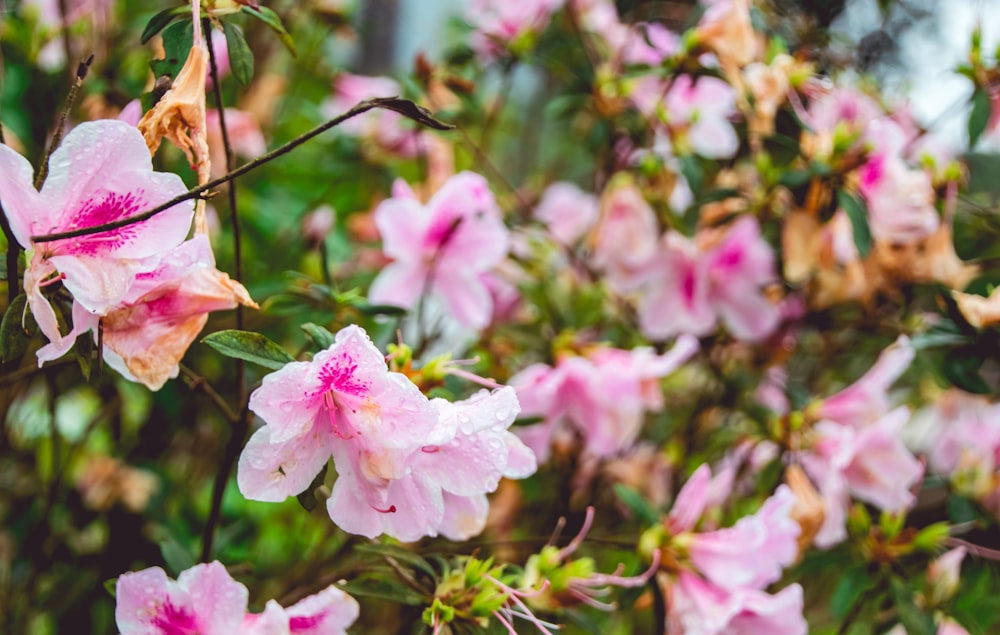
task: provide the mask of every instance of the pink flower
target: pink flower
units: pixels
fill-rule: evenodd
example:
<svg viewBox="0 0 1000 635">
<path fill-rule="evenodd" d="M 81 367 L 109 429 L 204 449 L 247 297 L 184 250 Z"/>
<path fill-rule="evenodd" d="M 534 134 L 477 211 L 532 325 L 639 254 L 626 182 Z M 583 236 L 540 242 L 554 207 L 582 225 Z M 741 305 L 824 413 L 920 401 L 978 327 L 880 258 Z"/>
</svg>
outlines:
<svg viewBox="0 0 1000 635">
<path fill-rule="evenodd" d="M 952 389 L 943 394 L 933 406 L 922 413 L 922 419 L 928 424 L 930 439 L 921 449 L 927 452 L 931 471 L 948 476 L 957 491 L 983 501 L 999 492 L 995 475 L 1000 465 L 1000 405 L 981 397 L 965 393 L 957 389 Z"/>
<path fill-rule="evenodd" d="M 389 372 L 384 359 L 360 328 L 351 325 L 337 333 L 334 344 L 308 362 L 294 362 L 264 378 L 262 386 L 251 395 L 249 408 L 268 423 L 252 436 L 240 458 L 237 479 L 241 492 L 249 499 L 276 502 L 304 491 L 332 455 L 338 477 L 326 506 L 331 519 L 346 531 L 372 537 L 386 533 L 406 542 L 441 533 L 466 539 L 482 530 L 488 508 L 485 494 L 496 489 L 501 477 L 522 478 L 535 471 L 534 455 L 507 430 L 520 410 L 512 388 L 481 394 L 459 403 L 429 402 L 403 374 Z"/>
<path fill-rule="evenodd" d="M 671 129 L 675 147 L 686 148 L 703 157 L 716 159 L 731 158 L 739 148 L 739 140 L 729 118 L 736 115 L 736 98 L 734 89 L 723 80 L 709 76 L 693 77 L 689 75 L 677 75 L 669 85 L 656 78 L 646 78 L 636 84 L 630 97 L 641 113 L 661 119 Z"/>
<path fill-rule="evenodd" d="M 494 59 L 513 41 L 527 34 L 543 30 L 550 18 L 551 14 L 562 6 L 565 0 L 521 0 L 517 2 L 507 2 L 503 0 L 474 0 L 470 3 L 466 18 L 475 30 L 472 36 L 472 47 L 481 59 L 487 61 Z"/>
<path fill-rule="evenodd" d="M 681 635 L 770 635 L 805 635 L 809 630 L 802 614 L 803 606 L 803 593 L 800 585 L 793 584 L 772 595 L 760 590 L 751 588 L 740 588 L 730 591 L 714 585 L 689 572 L 682 572 L 671 590 L 668 621 L 669 632 Z"/>
<path fill-rule="evenodd" d="M 337 128 L 347 134 L 371 141 L 385 151 L 401 157 L 410 157 L 417 156 L 419 133 L 407 125 L 404 117 L 398 113 L 380 109 L 352 118 Z M 403 92 L 398 83 L 388 77 L 371 77 L 342 73 L 334 80 L 333 95 L 320 107 L 326 116 L 333 117 L 342 114 L 362 101 L 373 98 L 398 96 Z"/>
<path fill-rule="evenodd" d="M 595 265 L 606 271 L 609 285 L 616 290 L 622 292 L 632 289 L 644 280 L 651 265 L 655 263 L 658 250 L 659 227 L 653 209 L 643 197 L 635 183 L 628 179 L 618 178 L 605 191 L 600 202 L 600 219 L 595 231 L 593 260 Z"/>
<path fill-rule="evenodd" d="M 293 362 L 265 377 L 262 384 L 250 397 L 249 408 L 268 424 L 253 435 L 241 456 L 238 474 L 239 489 L 250 499 L 277 502 L 302 491 L 329 458 L 333 448 L 344 447 L 364 475 L 363 495 L 373 508 L 384 510 L 388 481 L 404 474 L 408 458 L 417 450 L 437 420 L 429 402 L 403 374 L 389 372 L 383 356 L 358 326 L 348 326 L 337 333 L 334 344 L 308 362 Z"/>
<path fill-rule="evenodd" d="M 80 124 L 69 133 L 50 159 L 50 173 L 40 193 L 33 188 L 33 169 L 25 159 L 6 146 L 0 145 L 0 197 L 15 237 L 28 252 L 29 262 L 24 282 L 30 308 L 40 328 L 51 344 L 39 350 L 39 363 L 59 357 L 71 347 L 76 336 L 83 331 L 75 328 L 68 337 L 60 333 L 55 312 L 42 291 L 44 286 L 60 280 L 82 310 L 99 317 L 124 300 L 137 274 L 155 264 L 155 260 L 181 243 L 188 234 L 193 213 L 190 203 L 181 203 L 144 222 L 93 235 L 35 244 L 30 236 L 95 226 L 140 213 L 187 191 L 179 176 L 153 171 L 149 152 L 140 132 L 122 121 L 104 120 Z"/>
<path fill-rule="evenodd" d="M 646 412 L 662 410 L 663 404 L 658 380 L 673 372 L 697 351 L 698 343 L 693 337 L 681 337 L 667 354 L 656 355 L 650 349 L 638 348 L 630 351 L 600 347 L 585 357 L 572 357 L 562 360 L 555 369 L 539 364 L 527 368 L 510 379 L 510 383 L 517 389 L 524 416 L 544 416 L 543 423 L 520 428 L 517 433 L 543 461 L 547 459 L 553 435 L 559 434 L 561 428 L 568 428 L 582 436 L 587 453 L 597 457 L 605 457 L 627 449 L 637 439 Z"/>
<path fill-rule="evenodd" d="M 197 235 L 164 256 L 153 270 L 138 274 L 122 303 L 110 309 L 103 318 L 104 359 L 127 379 L 140 382 L 157 391 L 168 378 L 176 377 L 179 363 L 188 348 L 203 328 L 210 312 L 235 308 L 239 304 L 256 307 L 245 288 L 215 268 L 215 261 L 206 235 Z M 74 318 L 75 328 L 85 327 L 88 314 L 84 313 L 81 319 Z M 97 318 L 90 315 L 92 332 L 97 340 Z"/>
<path fill-rule="evenodd" d="M 832 133 L 837 126 L 843 126 L 857 134 L 865 130 L 871 121 L 885 117 L 884 111 L 873 99 L 853 88 L 847 87 L 839 87 L 817 97 L 810 103 L 806 120 L 812 129 L 819 133 Z"/>
<path fill-rule="evenodd" d="M 688 553 L 692 564 L 706 578 L 719 587 L 732 591 L 741 588 L 761 589 L 780 579 L 782 570 L 794 562 L 798 553 L 797 538 L 800 532 L 799 524 L 789 516 L 795 504 L 795 495 L 783 484 L 763 505 L 757 513 L 742 518 L 733 526 L 692 536 L 688 545 Z"/>
<path fill-rule="evenodd" d="M 923 466 L 902 443 L 898 434 L 909 418 L 909 409 L 902 407 L 892 411 L 866 426 L 857 428 L 827 420 L 820 421 L 814 428 L 815 437 L 811 451 L 802 456 L 803 466 L 817 484 L 825 504 L 825 520 L 815 540 L 816 545 L 824 548 L 837 543 L 846 536 L 844 522 L 850 496 L 889 511 L 902 511 L 912 505 L 915 500 L 911 490 L 923 475 Z"/>
<path fill-rule="evenodd" d="M 281 607 L 276 601 L 269 599 L 262 614 L 246 614 L 241 630 L 248 635 L 346 635 L 348 627 L 356 620 L 359 614 L 359 605 L 352 597 L 332 585 L 319 593 L 305 598 L 288 608 Z"/>
<path fill-rule="evenodd" d="M 181 573 L 176 582 L 169 579 L 161 568 L 153 567 L 138 572 L 121 574 L 116 583 L 116 623 L 122 635 L 174 635 L 178 634 L 229 635 L 239 631 L 246 613 L 249 595 L 245 586 L 231 578 L 224 566 L 217 562 L 197 565 Z"/>
<path fill-rule="evenodd" d="M 816 411 L 816 416 L 842 424 L 857 427 L 863 426 L 873 422 L 888 412 L 890 407 L 888 395 L 889 388 L 908 368 L 915 356 L 915 352 L 906 336 L 902 334 L 896 341 L 882 352 L 874 365 L 857 381 L 834 395 L 823 400 Z"/>
<path fill-rule="evenodd" d="M 507 430 L 518 414 L 519 406 L 513 388 L 506 387 L 491 393 L 484 391 L 466 400 L 453 403 L 438 398 L 431 402 L 438 416 L 437 423 L 410 462 L 408 472 L 389 483 L 386 503 L 397 512 L 383 515 L 365 504 L 348 474 L 354 473 L 355 466 L 349 458 L 347 471 L 340 469 L 345 462 L 339 454 L 334 455 L 340 475 L 328 503 L 328 510 L 344 530 L 372 537 L 384 532 L 406 542 L 440 533 L 453 540 L 465 540 L 480 533 L 485 525 L 488 508 L 486 493 L 494 491 L 502 477 L 524 478 L 536 470 L 535 456 L 518 438 Z"/>
<path fill-rule="evenodd" d="M 371 302 L 412 308 L 424 292 L 439 296 L 456 322 L 479 330 L 488 324 L 493 310 L 490 292 L 479 276 L 500 263 L 508 253 L 510 237 L 487 181 L 481 176 L 470 172 L 463 172 L 450 178 L 426 205 L 422 205 L 404 183 L 397 182 L 393 197 L 382 202 L 375 212 L 375 221 L 383 240 L 383 251 L 394 260 L 375 279 L 368 295 Z"/>
<path fill-rule="evenodd" d="M 736 338 L 757 341 L 769 336 L 780 322 L 780 307 L 770 302 L 763 294 L 762 287 L 777 280 L 773 250 L 761 237 L 756 218 L 744 215 L 732 224 L 720 243 L 707 251 L 699 250 L 693 242 L 674 232 L 664 236 L 658 263 L 640 287 L 639 312 L 640 329 L 649 337 L 660 339 L 683 333 L 705 335 L 714 330 L 719 318 Z"/>
<path fill-rule="evenodd" d="M 307 635 L 338 635 L 346 633 L 346 628 L 357 619 L 359 609 L 357 601 L 333 586 L 286 609 L 271 600 L 262 614 L 247 614 L 248 592 L 244 585 L 232 579 L 225 567 L 217 562 L 199 564 L 181 573 L 176 582 L 171 580 L 161 568 L 153 567 L 138 572 L 121 574 L 116 585 L 116 623 L 122 635 L 231 635 L 242 631 L 250 635 L 285 635 L 291 633 Z"/>
<path fill-rule="evenodd" d="M 598 203 L 593 195 L 584 192 L 574 184 L 566 182 L 559 182 L 551 185 L 546 189 L 534 213 L 535 218 L 545 223 L 551 236 L 560 243 L 570 246 L 574 244 L 587 233 L 596 221 L 598 214 Z"/>
<path fill-rule="evenodd" d="M 874 238 L 894 243 L 914 242 L 932 234 L 940 224 L 940 217 L 934 205 L 935 196 L 929 174 L 923 170 L 910 168 L 897 156 L 875 155 L 860 170 L 860 189 L 868 204 L 869 220 Z"/>
</svg>

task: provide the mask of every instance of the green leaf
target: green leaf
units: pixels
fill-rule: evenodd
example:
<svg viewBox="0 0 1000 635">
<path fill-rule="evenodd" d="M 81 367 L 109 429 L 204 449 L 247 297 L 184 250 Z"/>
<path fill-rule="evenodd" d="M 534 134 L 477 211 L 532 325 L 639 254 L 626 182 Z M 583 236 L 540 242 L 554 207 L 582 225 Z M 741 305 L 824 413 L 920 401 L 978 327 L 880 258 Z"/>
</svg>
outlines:
<svg viewBox="0 0 1000 635">
<path fill-rule="evenodd" d="M 235 330 L 223 330 L 211 334 L 202 339 L 203 342 L 227 357 L 246 360 L 271 369 L 279 369 L 296 360 L 277 344 L 259 333 Z"/>
<path fill-rule="evenodd" d="M 384 315 L 389 316 L 400 316 L 404 315 L 409 311 L 405 308 L 391 305 L 375 304 L 369 304 L 365 302 L 351 302 L 350 306 L 366 316 Z"/>
<path fill-rule="evenodd" d="M 986 90 L 980 88 L 975 91 L 972 98 L 972 109 L 969 118 L 968 125 L 969 145 L 970 149 L 975 146 L 977 142 L 985 130 L 989 120 L 991 112 L 989 95 Z"/>
<path fill-rule="evenodd" d="M 870 574 L 866 565 L 858 565 L 848 570 L 840 579 L 831 598 L 831 611 L 838 620 L 842 620 L 861 599 L 868 590 L 873 589 L 877 581 Z"/>
<path fill-rule="evenodd" d="M 26 301 L 26 295 L 22 292 L 11 302 L 0 323 L 0 362 L 6 362 L 21 358 L 27 349 L 30 338 L 30 331 L 22 326 L 22 317 L 25 313 Z M 33 323 L 33 318 L 29 318 Z"/>
<path fill-rule="evenodd" d="M 615 492 L 619 499 L 624 504 L 644 523 L 650 525 L 656 525 L 660 520 L 660 512 L 636 490 L 619 483 L 614 486 Z"/>
<path fill-rule="evenodd" d="M 297 55 L 293 39 L 286 29 L 279 15 L 271 9 L 263 6 L 253 7 L 245 5 L 241 8 L 244 12 L 262 21 L 274 32 L 282 43 L 294 57 Z"/>
<path fill-rule="evenodd" d="M 112 598 L 116 598 L 116 592 L 117 578 L 111 578 L 104 581 L 103 584 L 104 589 L 110 594 Z"/>
<path fill-rule="evenodd" d="M 223 21 L 223 27 L 233 75 L 242 85 L 246 86 L 251 82 L 254 72 L 254 57 L 239 27 L 229 22 Z"/>
<path fill-rule="evenodd" d="M 867 218 L 867 212 L 863 203 L 855 197 L 842 190 L 838 194 L 838 204 L 847 214 L 851 222 L 854 240 L 858 252 L 863 257 L 867 256 L 871 248 L 872 240 L 871 233 Z"/>
<path fill-rule="evenodd" d="M 147 23 L 141 36 L 141 43 L 145 44 L 162 30 L 178 16 L 183 15 L 190 11 L 190 7 L 186 5 L 166 9 L 155 14 Z"/>
<path fill-rule="evenodd" d="M 979 370 L 984 360 L 975 349 L 964 347 L 950 350 L 945 356 L 941 366 L 941 371 L 946 380 L 965 391 L 978 394 L 989 394 L 991 390 L 980 374 Z"/>
<path fill-rule="evenodd" d="M 428 561 L 418 554 L 398 546 L 388 544 L 376 543 L 361 543 L 355 546 L 355 551 L 365 553 L 369 553 L 385 557 L 391 557 L 399 562 L 423 573 L 432 578 L 436 577 L 436 572 L 432 566 Z"/>
<path fill-rule="evenodd" d="M 337 586 L 352 596 L 363 596 L 379 598 L 406 605 L 415 606 L 423 606 L 430 603 L 430 597 L 420 594 L 396 581 L 383 579 L 366 578 L 353 580 Z"/>
<path fill-rule="evenodd" d="M 182 545 L 176 538 L 169 534 L 159 543 L 162 556 L 165 564 L 170 574 L 175 577 L 181 572 L 190 568 L 196 564 L 196 560 L 189 550 Z"/>
<path fill-rule="evenodd" d="M 188 20 L 183 20 L 167 27 L 162 33 L 163 44 L 165 55 L 164 59 L 150 61 L 150 67 L 156 77 L 167 76 L 175 79 L 187 59 L 193 44 L 193 37 L 192 22 Z"/>
<path fill-rule="evenodd" d="M 325 328 L 313 323 L 306 323 L 299 326 L 313 342 L 320 348 L 325 350 L 334 344 L 335 335 Z"/>
<path fill-rule="evenodd" d="M 900 579 L 894 578 L 890 581 L 891 594 L 897 611 L 897 616 L 909 635 L 935 635 L 937 629 L 932 615 L 922 610 L 916 605 L 912 591 Z"/>
</svg>

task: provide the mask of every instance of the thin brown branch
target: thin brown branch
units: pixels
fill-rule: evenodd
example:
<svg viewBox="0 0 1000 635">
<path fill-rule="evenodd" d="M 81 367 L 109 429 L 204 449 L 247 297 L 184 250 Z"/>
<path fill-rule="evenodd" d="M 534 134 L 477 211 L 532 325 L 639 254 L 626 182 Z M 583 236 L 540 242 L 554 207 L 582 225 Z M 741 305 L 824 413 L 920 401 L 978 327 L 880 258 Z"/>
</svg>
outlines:
<svg viewBox="0 0 1000 635">
<path fill-rule="evenodd" d="M 191 389 L 201 391 L 216 407 L 225 418 L 232 423 L 236 423 L 240 416 L 233 410 L 222 396 L 214 389 L 209 382 L 200 375 L 185 365 L 181 364 L 179 369 L 186 379 L 188 385 Z"/>
<path fill-rule="evenodd" d="M 47 177 L 50 157 L 61 142 L 69 115 L 75 103 L 84 80 L 94 59 L 94 55 L 92 53 L 87 59 L 79 64 L 63 109 L 60 114 L 49 145 L 45 152 L 38 168 L 34 183 L 35 189 L 40 190 Z"/>
<path fill-rule="evenodd" d="M 425 109 L 409 100 L 393 97 L 372 99 L 361 102 L 345 113 L 295 138 L 260 157 L 244 164 L 229 173 L 177 196 L 145 212 L 123 219 L 103 224 L 69 231 L 35 236 L 30 239 L 35 243 L 42 243 L 102 233 L 144 221 L 182 202 L 201 197 L 208 191 L 239 177 L 289 152 L 303 143 L 348 120 L 372 109 L 381 108 L 397 112 L 421 124 L 437 130 L 450 130 L 454 127 L 436 119 Z"/>
</svg>

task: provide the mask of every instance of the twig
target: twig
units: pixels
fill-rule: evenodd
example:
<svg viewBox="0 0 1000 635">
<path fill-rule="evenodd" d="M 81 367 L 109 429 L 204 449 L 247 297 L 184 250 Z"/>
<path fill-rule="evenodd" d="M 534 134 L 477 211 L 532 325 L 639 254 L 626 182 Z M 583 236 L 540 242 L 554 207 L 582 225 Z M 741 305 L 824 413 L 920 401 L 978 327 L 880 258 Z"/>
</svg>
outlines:
<svg viewBox="0 0 1000 635">
<path fill-rule="evenodd" d="M 992 549 L 952 536 L 945 539 L 945 544 L 952 548 L 960 546 L 965 547 L 973 556 L 991 560 L 996 562 L 1000 562 L 1000 550 Z"/>
<path fill-rule="evenodd" d="M 332 128 L 354 117 L 376 108 L 388 109 L 399 113 L 421 124 L 437 130 L 450 130 L 455 127 L 436 119 L 425 109 L 409 100 L 393 97 L 372 99 L 361 102 L 342 115 L 336 117 L 265 154 L 240 166 L 229 173 L 177 196 L 145 212 L 120 220 L 84 228 L 63 232 L 34 236 L 30 239 L 35 243 L 42 243 L 102 233 L 144 221 L 182 202 L 200 197 L 206 192 L 243 175 L 289 152 L 298 146 Z"/>
<path fill-rule="evenodd" d="M 66 358 L 54 361 L 40 368 L 32 366 L 25 367 L 0 376 L 0 387 L 15 383 L 20 380 L 45 371 L 54 367 L 72 364 L 76 362 L 71 356 Z"/>
<path fill-rule="evenodd" d="M 656 635 L 664 635 L 666 632 L 667 608 L 666 598 L 662 588 L 659 583 L 658 576 L 654 574 L 649 579 L 647 583 L 653 596 L 654 604 L 654 626 Z"/>
<path fill-rule="evenodd" d="M 73 84 L 72 84 L 63 109 L 60 115 L 50 143 L 44 154 L 35 177 L 34 186 L 36 190 L 40 190 L 47 176 L 50 157 L 59 145 L 61 141 L 69 114 L 78 96 L 81 86 L 89 71 L 90 66 L 95 58 L 92 53 L 87 59 L 78 65 Z"/>
<path fill-rule="evenodd" d="M 201 562 L 207 562 L 211 560 L 215 531 L 220 519 L 222 501 L 229 476 L 240 452 L 244 445 L 249 427 L 249 410 L 243 406 L 232 428 L 230 437 L 226 447 L 222 462 L 213 483 L 212 500 L 208 517 L 203 531 L 202 540 Z"/>
<path fill-rule="evenodd" d="M 211 385 L 207 380 L 185 365 L 181 364 L 180 369 L 181 373 L 188 379 L 188 384 L 190 388 L 200 391 L 205 394 L 226 418 L 232 423 L 236 423 L 240 416 L 235 412 L 232 409 L 226 401 Z"/>
</svg>

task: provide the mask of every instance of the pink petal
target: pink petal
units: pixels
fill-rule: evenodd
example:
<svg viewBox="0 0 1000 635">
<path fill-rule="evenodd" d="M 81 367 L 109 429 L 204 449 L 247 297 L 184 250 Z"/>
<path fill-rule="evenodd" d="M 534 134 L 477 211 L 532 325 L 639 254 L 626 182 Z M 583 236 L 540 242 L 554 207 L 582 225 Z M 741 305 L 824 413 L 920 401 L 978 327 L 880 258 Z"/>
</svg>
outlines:
<svg viewBox="0 0 1000 635">
<path fill-rule="evenodd" d="M 485 527 L 489 510 L 489 504 L 486 494 L 481 494 L 466 496 L 459 496 L 445 492 L 443 496 L 444 510 L 444 515 L 439 528 L 440 533 L 450 540 L 457 541 L 467 540 L 480 534 Z"/>
<path fill-rule="evenodd" d="M 141 571 L 125 573 L 120 576 L 116 583 L 116 599 L 115 618 L 117 626 L 122 635 L 145 635 L 150 630 L 150 606 L 160 605 L 168 595 L 168 578 L 164 570 L 158 567 L 152 567 Z"/>
<path fill-rule="evenodd" d="M 358 602 L 352 597 L 334 586 L 330 586 L 316 594 L 306 597 L 285 610 L 289 618 L 289 632 L 293 634 L 310 635 L 343 635 L 351 624 L 358 618 L 360 610 Z"/>
<path fill-rule="evenodd" d="M 368 295 L 368 301 L 374 304 L 382 304 L 411 309 L 416 306 L 420 297 L 428 287 L 427 283 L 428 273 L 427 266 L 422 263 L 415 263 L 400 261 L 388 265 L 380 272 L 371 285 Z"/>
<path fill-rule="evenodd" d="M 240 456 L 237 471 L 237 482 L 241 493 L 248 499 L 269 502 L 279 502 L 305 491 L 331 456 L 330 434 L 324 426 L 315 426 L 310 433 L 296 437 L 284 442 L 272 442 L 270 426 L 264 426 L 252 435 Z"/>
<path fill-rule="evenodd" d="M 711 470 L 707 464 L 702 464 L 694 472 L 679 492 L 668 516 L 668 529 L 675 534 L 693 530 L 704 511 L 711 477 Z"/>
<path fill-rule="evenodd" d="M 380 203 L 374 213 L 374 221 L 383 242 L 383 252 L 391 258 L 415 264 L 422 256 L 421 239 L 431 219 L 429 211 L 414 198 L 396 198 L 395 196 Z"/>
<path fill-rule="evenodd" d="M 493 311 L 492 298 L 488 289 L 478 277 L 473 277 L 455 270 L 442 270 L 435 274 L 433 285 L 434 292 L 440 296 L 450 314 L 456 321 L 465 326 L 476 329 L 481 329 L 487 327 Z"/>
<path fill-rule="evenodd" d="M 30 246 L 30 236 L 35 233 L 35 227 L 47 227 L 54 223 L 52 216 L 55 210 L 41 202 L 41 197 L 33 186 L 33 168 L 27 160 L 8 146 L 0 144 L 0 199 L 12 230 L 16 239 L 21 246 L 26 248 Z"/>
<path fill-rule="evenodd" d="M 244 585 L 232 579 L 225 567 L 219 561 L 205 564 L 199 564 L 181 573 L 178 578 L 178 585 L 188 593 L 191 599 L 191 603 L 203 635 L 231 635 L 239 630 L 247 609 L 248 591 Z"/>
</svg>

